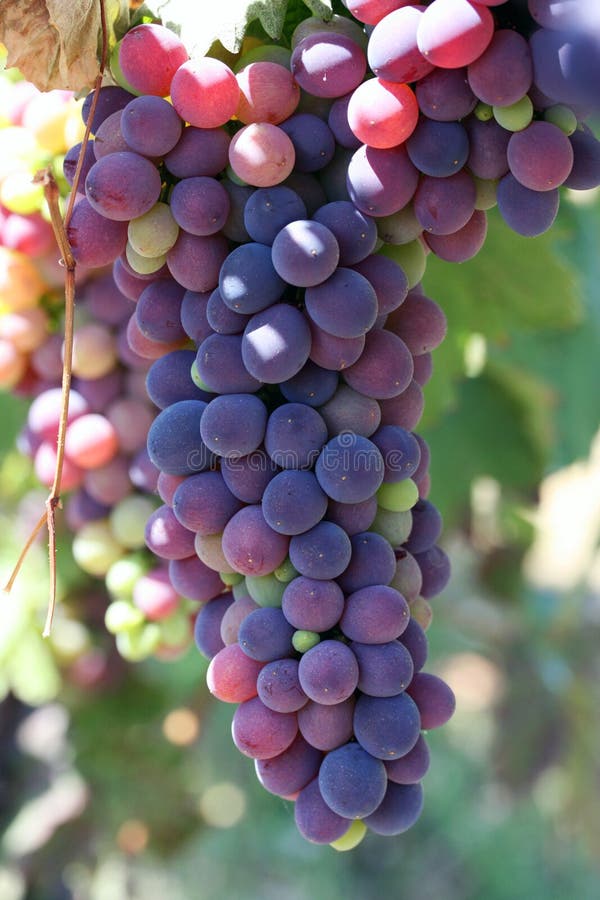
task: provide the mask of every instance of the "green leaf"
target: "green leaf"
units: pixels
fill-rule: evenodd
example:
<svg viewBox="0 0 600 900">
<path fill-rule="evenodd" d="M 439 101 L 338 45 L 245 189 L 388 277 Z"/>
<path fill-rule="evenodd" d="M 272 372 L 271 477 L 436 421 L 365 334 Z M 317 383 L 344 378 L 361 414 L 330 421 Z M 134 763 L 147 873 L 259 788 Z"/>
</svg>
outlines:
<svg viewBox="0 0 600 900">
<path fill-rule="evenodd" d="M 532 395 L 540 402 L 549 403 L 549 397 L 532 382 L 525 387 L 518 385 L 518 373 L 509 374 L 491 365 L 480 377 L 466 380 L 457 386 L 457 402 L 451 413 L 433 427 L 424 431 L 424 436 L 431 445 L 432 501 L 440 507 L 448 526 L 459 523 L 463 517 L 473 479 L 482 476 L 489 476 L 501 483 L 505 489 L 522 493 L 532 491 L 543 473 L 546 454 L 546 438 L 540 439 L 530 421 Z"/>
<path fill-rule="evenodd" d="M 318 16 L 326 20 L 331 18 L 333 10 L 331 0 L 304 0 L 305 5 L 309 8 L 313 15 Z"/>
<path fill-rule="evenodd" d="M 586 457 L 600 421 L 600 394 L 595 385 L 595 362 L 600 356 L 600 298 L 597 287 L 600 282 L 600 258 L 597 251 L 597 235 L 600 231 L 600 208 L 597 204 L 587 207 L 564 203 L 561 210 L 569 238 L 562 249 L 566 257 L 581 274 L 586 317 L 583 323 L 568 333 L 552 331 L 542 335 L 516 334 L 502 352 L 505 360 L 526 368 L 547 383 L 554 393 L 556 437 L 549 461 L 549 468 L 556 468 Z"/>
<path fill-rule="evenodd" d="M 217 39 L 229 52 L 238 53 L 244 37 L 252 23 L 258 22 L 268 37 L 275 41 L 281 37 L 289 6 L 304 9 L 304 15 L 296 17 L 307 18 L 310 12 L 329 20 L 332 14 L 331 0 L 290 0 L 224 0 L 215 2 L 191 3 L 187 0 L 151 0 L 143 7 L 169 27 L 178 33 L 192 56 L 204 55 Z"/>
<path fill-rule="evenodd" d="M 506 339 L 513 329 L 531 330 L 573 327 L 582 320 L 582 308 L 577 279 L 568 265 L 557 253 L 557 241 L 569 233 L 570 224 L 563 217 L 558 220 L 554 231 L 533 239 L 526 239 L 512 232 L 493 209 L 489 215 L 489 229 L 486 244 L 475 258 L 463 264 L 449 264 L 429 255 L 424 285 L 432 297 L 438 300 L 448 315 L 450 328 L 468 329 L 495 340 Z"/>
<path fill-rule="evenodd" d="M 567 204 L 563 204 L 554 232 L 534 239 L 525 239 L 511 232 L 494 210 L 489 216 L 489 229 L 486 244 L 475 258 L 459 265 L 446 263 L 429 254 L 427 261 L 427 270 L 423 281 L 426 292 L 444 308 L 448 321 L 448 334 L 445 341 L 434 353 L 434 375 L 425 390 L 426 403 L 423 423 L 427 428 L 457 403 L 457 382 L 465 373 L 465 351 L 472 334 L 482 335 L 490 353 L 497 349 L 499 358 L 526 335 L 530 346 L 542 346 L 553 334 L 559 344 L 569 336 L 561 331 L 579 327 L 584 315 L 579 282 L 574 272 L 584 265 L 568 258 L 567 245 L 575 243 L 579 246 L 580 237 Z M 528 368 L 527 358 L 518 358 L 519 367 Z M 589 228 L 590 240 L 596 232 Z"/>
</svg>

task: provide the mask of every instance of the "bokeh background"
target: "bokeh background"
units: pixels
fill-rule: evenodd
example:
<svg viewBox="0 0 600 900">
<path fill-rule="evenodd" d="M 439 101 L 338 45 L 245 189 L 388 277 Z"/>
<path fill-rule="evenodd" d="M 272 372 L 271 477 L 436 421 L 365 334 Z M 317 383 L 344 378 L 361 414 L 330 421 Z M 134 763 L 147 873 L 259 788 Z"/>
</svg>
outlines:
<svg viewBox="0 0 600 900">
<path fill-rule="evenodd" d="M 0 900 L 278 900 L 436 897 L 445 900 L 591 900 L 600 896 L 600 432 L 600 199 L 597 192 L 565 193 L 553 233 L 533 240 L 517 238 L 492 213 L 488 241 L 476 260 L 457 266 L 430 259 L 424 287 L 447 313 L 450 334 L 434 357 L 434 377 L 425 389 L 426 409 L 421 430 L 432 448 L 432 498 L 445 516 L 444 545 L 452 559 L 454 576 L 445 593 L 434 600 L 430 668 L 447 679 L 457 695 L 457 713 L 446 727 L 429 735 L 433 763 L 425 781 L 426 805 L 421 821 L 407 834 L 390 840 L 369 835 L 356 851 L 344 854 L 306 843 L 295 830 L 292 804 L 265 793 L 255 780 L 252 764 L 234 749 L 229 734 L 232 709 L 211 700 L 204 683 L 206 664 L 195 650 L 171 662 L 124 663 L 102 625 L 107 600 L 99 585 L 77 571 L 64 530 L 59 536 L 60 604 L 51 638 L 42 640 L 49 569 L 44 538 L 35 546 L 13 592 L 0 599 Z M 26 413 L 26 401 L 0 394 L 0 573 L 4 582 L 46 497 L 14 444 Z"/>
</svg>

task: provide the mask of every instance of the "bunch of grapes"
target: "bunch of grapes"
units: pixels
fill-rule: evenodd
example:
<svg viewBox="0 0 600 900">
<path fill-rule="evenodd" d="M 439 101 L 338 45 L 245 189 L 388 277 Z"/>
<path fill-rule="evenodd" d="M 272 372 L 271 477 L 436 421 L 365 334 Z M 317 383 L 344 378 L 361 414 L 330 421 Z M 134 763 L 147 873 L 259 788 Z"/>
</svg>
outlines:
<svg viewBox="0 0 600 900">
<path fill-rule="evenodd" d="M 146 526 L 146 544 L 164 560 L 164 588 L 203 606 L 195 623 L 196 643 L 210 661 L 209 689 L 222 700 L 239 704 L 233 719 L 233 741 L 254 763 L 265 789 L 294 801 L 298 829 L 309 840 L 348 849 L 370 828 L 378 834 L 398 834 L 413 825 L 422 810 L 421 780 L 430 763 L 423 731 L 443 724 L 453 714 L 453 694 L 440 678 L 424 672 L 431 599 L 443 589 L 450 573 L 447 557 L 438 545 L 442 519 L 429 497 L 428 446 L 414 431 L 423 410 L 422 388 L 431 374 L 431 352 L 445 336 L 445 317 L 420 286 L 428 252 L 457 263 L 477 254 L 486 236 L 486 210 L 496 203 L 507 224 L 525 237 L 543 233 L 557 216 L 560 186 L 587 188 L 600 184 L 600 145 L 583 123 L 582 80 L 561 69 L 562 23 L 552 4 L 530 0 L 528 13 L 518 2 L 437 0 L 424 7 L 399 0 L 346 0 L 349 16 L 304 20 L 293 34 L 291 51 L 279 45 L 255 46 L 232 69 L 216 58 L 190 59 L 179 38 L 160 25 L 138 25 L 124 36 L 113 62 L 118 85 L 100 89 L 92 125 L 93 141 L 66 154 L 65 173 L 83 151 L 83 182 L 67 232 L 76 259 L 86 267 L 113 265 L 114 283 L 135 305 L 125 330 L 129 353 L 154 360 L 146 378 L 149 395 L 160 411 L 149 428 L 147 449 L 163 503 Z M 122 613 L 119 638 L 140 625 Z M 82 110 L 89 117 L 92 94 Z"/>
<path fill-rule="evenodd" d="M 164 516 L 155 516 L 157 471 L 147 456 L 146 437 L 155 412 L 144 382 L 152 361 L 166 349 L 139 341 L 133 351 L 126 333 L 132 310 L 131 299 L 119 290 L 110 270 L 77 266 L 77 300 L 72 384 L 61 491 L 67 495 L 66 524 L 73 537 L 73 554 L 83 572 L 104 579 L 113 600 L 106 612 L 106 626 L 117 635 L 117 647 L 127 659 L 139 659 L 154 652 L 166 659 L 187 648 L 192 641 L 194 605 L 182 599 L 170 585 L 160 550 Z M 62 204 L 75 174 L 76 154 L 65 154 L 75 138 L 83 136 L 82 105 L 67 90 L 43 94 L 30 83 L 6 73 L 2 77 L 4 119 L 0 181 L 0 241 L 2 288 L 0 318 L 0 387 L 33 400 L 18 442 L 19 449 L 33 460 L 35 475 L 48 488 L 54 481 L 58 429 L 62 402 L 63 340 L 62 289 L 65 271 L 58 265 L 56 244 L 41 184 L 32 181 L 33 173 L 49 166 L 58 181 Z M 149 544 L 157 550 L 156 556 L 145 547 L 146 532 Z"/>
</svg>

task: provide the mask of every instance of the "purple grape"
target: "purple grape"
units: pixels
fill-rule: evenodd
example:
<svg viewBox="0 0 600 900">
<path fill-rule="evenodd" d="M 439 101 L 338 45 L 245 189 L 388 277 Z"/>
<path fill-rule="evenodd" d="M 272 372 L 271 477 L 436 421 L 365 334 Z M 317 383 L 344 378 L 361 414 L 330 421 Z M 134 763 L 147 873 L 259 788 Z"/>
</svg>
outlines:
<svg viewBox="0 0 600 900">
<path fill-rule="evenodd" d="M 261 785 L 269 792 L 284 797 L 289 797 L 300 791 L 317 776 L 322 758 L 322 753 L 311 746 L 303 739 L 301 735 L 297 735 L 291 746 L 278 756 L 267 759 L 256 759 L 255 764 L 256 774 Z"/>
<path fill-rule="evenodd" d="M 218 395 L 206 405 L 200 420 L 200 433 L 205 444 L 219 457 L 240 457 L 251 453 L 259 447 L 264 437 L 267 420 L 267 410 L 263 402 L 253 394 L 239 394 Z"/>
<path fill-rule="evenodd" d="M 183 123 L 172 105 L 161 97 L 145 95 L 134 98 L 123 108 L 121 118 L 121 130 L 124 138 L 131 149 L 147 157 L 162 157 L 175 147 L 181 135 Z"/>
<path fill-rule="evenodd" d="M 429 768 L 430 758 L 429 748 L 422 733 L 413 748 L 404 756 L 385 763 L 386 772 L 389 780 L 397 784 L 415 784 L 422 780 Z"/>
<path fill-rule="evenodd" d="M 287 403 L 280 406 L 271 413 L 268 420 L 265 435 L 265 448 L 274 463 L 283 468 L 311 468 L 327 439 L 327 427 L 324 420 L 315 409 L 300 403 Z"/>
<path fill-rule="evenodd" d="M 336 578 L 346 569 L 351 557 L 351 544 L 346 532 L 331 522 L 321 521 L 307 532 L 292 536 L 289 547 L 289 553 L 292 564 L 300 574 L 310 578 L 328 580 Z"/>
<path fill-rule="evenodd" d="M 194 555 L 194 533 L 183 526 L 178 520 L 169 506 L 163 505 L 156 510 L 147 521 L 145 531 L 145 538 L 146 546 L 157 556 L 164 559 L 183 559 Z"/>
<path fill-rule="evenodd" d="M 259 505 L 245 506 L 232 517 L 225 528 L 222 538 L 222 547 L 224 555 L 234 570 L 245 575 L 267 575 L 283 563 L 287 555 L 289 544 L 289 538 L 276 532 L 269 527 Z"/>
<path fill-rule="evenodd" d="M 247 243 L 236 248 L 228 254 L 221 267 L 218 280 L 220 293 L 225 304 L 235 312 L 250 315 L 270 306 L 280 298 L 285 288 L 285 283 L 273 266 L 270 247 L 257 243 Z"/>
<path fill-rule="evenodd" d="M 392 697 L 404 691 L 408 686 L 413 676 L 414 669 L 411 655 L 404 645 L 397 640 L 383 644 L 365 644 L 353 642 L 350 646 L 357 659 L 359 667 L 359 675 L 358 688 L 363 694 L 376 697 Z"/>
<path fill-rule="evenodd" d="M 330 440 L 323 448 L 316 462 L 315 471 L 318 480 L 325 493 L 334 500 L 341 502 L 360 502 L 367 499 L 375 493 L 383 481 L 383 459 L 377 447 L 369 440 L 359 435 L 346 432 Z"/>
<path fill-rule="evenodd" d="M 198 349 L 196 360 L 197 370 L 203 382 L 210 390 L 220 394 L 236 394 L 257 391 L 262 383 L 248 372 L 244 364 L 242 353 L 243 340 L 241 335 L 223 335 L 212 333 L 203 340 Z"/>
<path fill-rule="evenodd" d="M 262 508 L 265 519 L 271 528 L 279 533 L 287 535 L 300 535 L 317 525 L 324 516 L 327 506 L 327 499 L 312 471 L 303 471 L 288 469 L 276 475 L 266 486 L 262 500 Z"/>
<path fill-rule="evenodd" d="M 338 622 L 344 609 L 344 595 L 342 590 L 335 581 L 313 579 L 303 576 L 299 576 L 286 585 L 282 600 L 282 610 L 289 623 L 296 629 L 318 632 L 324 632 L 333 628 Z"/>
<path fill-rule="evenodd" d="M 252 504 L 260 503 L 267 485 L 279 470 L 266 453 L 260 449 L 250 454 L 239 458 L 221 458 L 221 473 L 229 489 L 233 495 L 245 503 Z"/>
<path fill-rule="evenodd" d="M 294 221 L 306 219 L 307 215 L 306 207 L 300 196 L 290 188 L 283 185 L 278 185 L 268 188 L 261 188 L 254 191 L 248 199 L 244 208 L 244 222 L 246 229 L 252 240 L 262 244 L 271 245 L 282 228 Z"/>
<path fill-rule="evenodd" d="M 303 314 L 297 309 L 287 304 L 276 304 L 253 316 L 246 327 L 242 340 L 242 358 L 245 366 L 250 375 L 268 384 L 277 384 L 289 379 L 298 373 L 307 362 L 311 348 L 310 330 Z"/>
<path fill-rule="evenodd" d="M 201 400 L 208 401 L 212 395 L 199 389 L 191 379 L 191 368 L 196 356 L 195 352 L 191 350 L 173 350 L 153 362 L 146 376 L 146 388 L 150 399 L 159 409 L 164 409 L 176 402 L 183 400 Z"/>
<path fill-rule="evenodd" d="M 302 688 L 298 676 L 298 660 L 287 658 L 269 662 L 262 668 L 257 681 L 258 696 L 266 706 L 278 712 L 288 713 L 297 711 L 309 701 Z"/>
<path fill-rule="evenodd" d="M 387 761 L 403 756 L 412 749 L 419 737 L 421 725 L 419 710 L 415 702 L 407 693 L 403 692 L 395 696 L 385 697 L 372 697 L 362 693 L 357 700 L 354 715 L 354 730 L 356 738 L 365 751 L 378 759 Z"/>
<path fill-rule="evenodd" d="M 179 226 L 187 232 L 196 235 L 205 236 L 214 234 L 220 231 L 227 221 L 230 211 L 230 200 L 227 192 L 220 182 L 214 178 L 205 176 L 198 176 L 183 179 L 174 186 L 169 199 L 170 207 L 173 217 Z"/>
<path fill-rule="evenodd" d="M 172 506 L 174 514 L 182 526 L 194 533 L 205 535 L 221 533 L 229 520 L 242 506 L 241 502 L 230 492 L 220 472 L 212 471 L 192 475 L 185 479 L 174 492 Z"/>
<path fill-rule="evenodd" d="M 369 280 L 375 291 L 377 297 L 378 315 L 386 315 L 402 304 L 406 298 L 408 291 L 408 278 L 400 265 L 388 257 L 378 254 L 374 254 L 367 257 L 352 267 Z"/>
<path fill-rule="evenodd" d="M 372 756 L 356 743 L 349 743 L 328 753 L 321 764 L 319 772 L 319 786 L 323 799 L 334 812 L 349 819 L 363 818 L 376 810 L 380 805 L 386 792 L 387 780 L 384 763 Z"/>
<path fill-rule="evenodd" d="M 286 619 L 281 609 L 273 607 L 262 607 L 251 612 L 242 622 L 239 627 L 238 640 L 240 646 L 246 655 L 258 661 L 267 662 L 278 660 L 290 655 L 293 651 L 291 639 L 294 632 L 293 628 Z"/>
<path fill-rule="evenodd" d="M 333 397 L 337 388 L 339 379 L 336 372 L 324 369 L 309 360 L 296 375 L 280 384 L 280 389 L 283 395 L 289 402 L 302 403 L 312 407 L 319 407 Z"/>
<path fill-rule="evenodd" d="M 429 673 L 416 673 L 409 687 L 408 692 L 419 710 L 422 728 L 427 730 L 442 726 L 450 719 L 454 712 L 456 703 L 454 694 L 449 686 L 439 677 Z"/>
<path fill-rule="evenodd" d="M 434 546 L 429 549 L 421 553 L 413 554 L 421 570 L 423 579 L 422 596 L 428 599 L 440 593 L 445 587 L 448 582 L 450 575 L 450 563 L 447 556 L 443 550 L 438 546 Z"/>
<path fill-rule="evenodd" d="M 295 170 L 304 173 L 310 173 L 322 169 L 333 157 L 336 146 L 334 137 L 327 123 L 314 114 L 306 112 L 298 112 L 282 122 L 280 126 L 291 140 L 295 151 Z"/>
<path fill-rule="evenodd" d="M 298 676 L 303 690 L 310 700 L 325 705 L 334 705 L 342 702 L 352 696 L 357 686 L 359 675 L 358 663 L 351 649 L 344 643 L 334 640 L 324 640 L 302 655 L 299 665 Z"/>
<path fill-rule="evenodd" d="M 392 579 L 396 569 L 396 560 L 394 552 L 388 541 L 380 535 L 373 532 L 365 531 L 351 536 L 352 554 L 350 564 L 344 572 L 338 579 L 338 583 L 345 593 L 350 594 L 365 587 L 380 584 L 387 585 Z"/>
<path fill-rule="evenodd" d="M 196 556 L 180 560 L 171 560 L 168 567 L 169 579 L 175 591 L 188 599 L 203 602 L 211 600 L 223 591 L 223 584 L 220 579 L 218 573 L 210 569 Z"/>
<path fill-rule="evenodd" d="M 241 703 L 234 714 L 232 725 L 232 734 L 235 745 L 243 754 L 254 759 L 268 759 L 278 756 L 290 747 L 297 735 L 297 720 L 295 714 L 284 714 L 268 709 L 257 696 Z"/>
<path fill-rule="evenodd" d="M 351 537 L 360 532 L 367 531 L 374 521 L 377 511 L 377 501 L 375 496 L 359 503 L 340 503 L 336 501 L 330 500 L 328 506 L 326 516 L 328 520 L 340 526 Z"/>
<path fill-rule="evenodd" d="M 464 127 L 459 122 L 439 122 L 422 117 L 416 128 L 406 142 L 406 146 L 409 157 L 418 170 L 426 175 L 438 177 L 447 177 L 459 171 L 466 163 L 469 153 L 469 140 Z"/>
<path fill-rule="evenodd" d="M 389 781 L 385 796 L 379 808 L 364 820 L 368 827 L 377 834 L 389 836 L 400 834 L 412 827 L 418 819 L 422 811 L 423 805 L 423 790 L 421 784 L 402 785 Z"/>
<path fill-rule="evenodd" d="M 283 227 L 275 237 L 272 247 L 272 262 L 279 276 L 292 286 L 307 287 L 318 285 L 330 277 L 336 269 L 340 256 L 338 243 L 332 231 L 317 221 L 300 219 L 291 222 Z"/>
<path fill-rule="evenodd" d="M 170 173 L 178 178 L 185 178 L 199 176 L 217 176 L 226 168 L 228 160 L 228 149 L 231 138 L 223 128 L 205 129 L 189 126 L 184 128 L 177 143 L 170 152 L 166 154 L 164 161 L 166 167 Z"/>
<path fill-rule="evenodd" d="M 377 644 L 387 643 L 399 637 L 407 627 L 410 616 L 408 605 L 402 595 L 394 589 L 385 585 L 372 585 L 358 590 L 347 597 L 344 612 L 340 621 L 340 627 L 346 637 L 353 641 Z"/>
<path fill-rule="evenodd" d="M 318 778 L 316 778 L 300 791 L 295 804 L 295 821 L 300 834 L 308 841 L 319 844 L 328 844 L 338 839 L 344 835 L 350 826 L 349 820 L 333 812 L 323 799 L 319 787 Z"/>
<path fill-rule="evenodd" d="M 298 711 L 298 722 L 300 732 L 310 745 L 324 751 L 329 751 L 349 741 L 353 734 L 353 719 L 355 704 L 355 700 L 353 696 L 342 702 L 332 705 L 326 705 L 310 701 Z"/>
<path fill-rule="evenodd" d="M 197 400 L 184 400 L 173 404 L 160 412 L 152 424 L 148 434 L 147 446 L 151 461 L 158 469 L 172 475 L 185 475 L 201 471 L 210 467 L 212 459 L 212 454 L 201 439 L 200 432 L 200 421 L 207 404 Z"/>
</svg>

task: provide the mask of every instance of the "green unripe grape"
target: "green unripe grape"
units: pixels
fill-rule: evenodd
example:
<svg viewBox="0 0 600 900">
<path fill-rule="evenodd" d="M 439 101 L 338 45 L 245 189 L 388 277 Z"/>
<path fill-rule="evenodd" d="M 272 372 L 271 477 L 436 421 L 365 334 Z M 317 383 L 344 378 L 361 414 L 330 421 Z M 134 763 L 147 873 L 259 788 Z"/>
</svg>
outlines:
<svg viewBox="0 0 600 900">
<path fill-rule="evenodd" d="M 408 539 L 412 526 L 412 515 L 410 511 L 400 512 L 393 512 L 378 506 L 377 514 L 374 521 L 370 527 L 370 531 L 374 531 L 388 540 L 392 547 L 398 547 Z"/>
<path fill-rule="evenodd" d="M 263 576 L 253 576 L 247 575 L 245 579 L 246 586 L 248 593 L 253 600 L 261 606 L 280 607 L 282 603 L 282 598 L 286 585 L 280 581 L 272 574 L 268 574 Z"/>
<path fill-rule="evenodd" d="M 108 519 L 103 519 L 86 523 L 74 536 L 72 546 L 73 555 L 80 568 L 87 573 L 98 577 L 104 576 L 115 562 L 123 556 L 124 549 L 113 534 Z"/>
<path fill-rule="evenodd" d="M 222 534 L 204 535 L 197 533 L 194 542 L 195 551 L 200 560 L 211 569 L 217 572 L 221 573 L 233 574 L 234 572 L 224 555 L 222 548 Z"/>
<path fill-rule="evenodd" d="M 473 176 L 476 188 L 476 193 L 475 208 L 478 210 L 487 210 L 497 205 L 497 189 L 498 181 L 489 179 L 481 179 Z"/>
<path fill-rule="evenodd" d="M 162 267 L 166 260 L 166 254 L 156 257 L 145 257 L 136 252 L 130 243 L 127 243 L 125 251 L 127 260 L 132 269 L 137 273 L 143 275 L 152 274 Z"/>
<path fill-rule="evenodd" d="M 405 207 L 392 215 L 384 217 L 377 217 L 376 222 L 379 236 L 386 244 L 401 245 L 409 243 L 416 240 L 422 233 L 423 229 L 416 217 L 411 203 Z"/>
<path fill-rule="evenodd" d="M 191 632 L 189 618 L 179 610 L 158 622 L 160 631 L 161 643 L 171 647 L 177 647 L 186 644 L 190 637 Z"/>
<path fill-rule="evenodd" d="M 287 69 L 290 69 L 291 50 L 279 45 L 265 44 L 253 48 L 240 57 L 232 69 L 236 74 L 251 63 L 260 62 L 269 62 L 276 63 L 283 66 Z"/>
<path fill-rule="evenodd" d="M 105 582 L 107 589 L 111 595 L 121 599 L 132 599 L 134 586 L 141 577 L 148 571 L 149 565 L 146 559 L 141 556 L 135 555 L 130 555 L 121 558 L 111 565 L 105 576 Z"/>
<path fill-rule="evenodd" d="M 479 102 L 474 110 L 474 114 L 478 120 L 483 122 L 490 121 L 493 117 L 494 113 L 493 108 L 491 105 L 481 102 Z"/>
<path fill-rule="evenodd" d="M 533 116 L 533 105 L 528 95 L 524 95 L 520 100 L 509 106 L 502 107 L 494 106 L 493 111 L 494 117 L 499 125 L 509 131 L 515 132 L 523 130 L 531 123 Z"/>
<path fill-rule="evenodd" d="M 174 245 L 179 234 L 179 227 L 171 212 L 170 206 L 166 203 L 158 202 L 147 212 L 141 216 L 130 221 L 128 227 L 128 239 L 134 250 L 142 256 L 153 258 L 166 254 Z"/>
<path fill-rule="evenodd" d="M 233 586 L 232 591 L 235 600 L 239 599 L 242 597 L 246 597 L 250 596 L 246 585 L 246 581 L 244 577 L 243 581 Z"/>
<path fill-rule="evenodd" d="M 121 500 L 112 510 L 110 514 L 110 526 L 115 538 L 123 546 L 130 549 L 139 549 L 145 546 L 145 529 L 148 518 L 156 510 L 156 505 L 150 498 L 139 495 L 130 495 Z"/>
<path fill-rule="evenodd" d="M 411 289 L 417 285 L 422 279 L 426 269 L 426 253 L 419 239 L 400 245 L 385 245 L 380 252 L 382 255 L 390 257 L 402 267 L 407 277 L 409 285 Z"/>
<path fill-rule="evenodd" d="M 204 382 L 200 376 L 197 367 L 196 361 L 193 362 L 190 372 L 192 380 L 196 386 L 200 389 L 208 392 L 212 392 L 211 387 Z"/>
<path fill-rule="evenodd" d="M 139 627 L 145 620 L 143 612 L 125 600 L 114 600 L 107 608 L 105 614 L 105 628 L 113 635 Z"/>
<path fill-rule="evenodd" d="M 349 828 L 343 836 L 330 844 L 331 847 L 341 852 L 353 849 L 363 840 L 367 832 L 367 828 L 362 820 L 357 819 L 352 822 Z"/>
<path fill-rule="evenodd" d="M 281 566 L 275 569 L 273 574 L 277 580 L 286 584 L 290 582 L 299 575 L 298 571 L 294 568 L 288 556 Z"/>
<path fill-rule="evenodd" d="M 55 619 L 50 637 L 53 651 L 61 664 L 69 664 L 76 661 L 90 646 L 90 635 L 87 629 L 82 623 L 63 617 Z"/>
<path fill-rule="evenodd" d="M 292 643 L 297 652 L 301 653 L 305 653 L 320 642 L 320 637 L 318 633 L 304 630 L 297 630 L 292 637 Z"/>
<path fill-rule="evenodd" d="M 33 181 L 32 176 L 29 172 L 13 172 L 4 179 L 0 188 L 0 201 L 10 212 L 22 215 L 29 215 L 40 209 L 44 200 L 44 190 L 42 184 Z"/>
<path fill-rule="evenodd" d="M 119 60 L 119 52 L 121 41 L 119 41 L 112 50 L 109 60 L 109 67 L 113 78 L 116 84 L 133 94 L 139 96 L 142 92 L 137 91 L 127 80 L 123 74 Z"/>
<path fill-rule="evenodd" d="M 239 573 L 235 572 L 218 572 L 222 582 L 227 586 L 231 587 L 239 584 L 245 581 L 244 576 Z"/>
<path fill-rule="evenodd" d="M 122 631 L 116 635 L 116 643 L 117 649 L 121 656 L 125 659 L 132 662 L 137 662 L 147 658 L 154 653 L 161 643 L 161 632 L 158 623 L 147 623 L 127 631 Z"/>
<path fill-rule="evenodd" d="M 544 119 L 548 122 L 556 126 L 568 136 L 575 132 L 578 124 L 576 114 L 568 107 L 562 104 L 558 104 L 547 108 L 544 112 Z"/>
<path fill-rule="evenodd" d="M 377 491 L 377 498 L 378 506 L 392 512 L 404 512 L 410 510 L 419 499 L 419 493 L 416 483 L 411 479 L 406 479 L 399 482 L 393 483 L 383 483 Z"/>
</svg>

